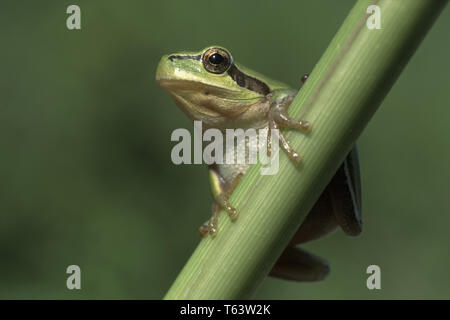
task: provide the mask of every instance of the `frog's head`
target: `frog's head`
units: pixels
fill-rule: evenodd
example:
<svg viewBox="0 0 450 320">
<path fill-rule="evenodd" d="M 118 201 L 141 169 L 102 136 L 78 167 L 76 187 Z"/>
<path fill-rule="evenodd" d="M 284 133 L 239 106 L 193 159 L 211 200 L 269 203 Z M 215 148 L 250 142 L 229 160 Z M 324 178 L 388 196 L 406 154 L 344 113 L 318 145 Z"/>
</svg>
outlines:
<svg viewBox="0 0 450 320">
<path fill-rule="evenodd" d="M 255 76 L 247 69 L 236 66 L 230 53 L 224 48 L 214 45 L 199 52 L 181 52 L 163 56 L 157 68 L 156 79 L 159 83 L 174 99 L 179 107 L 188 114 L 190 118 L 211 123 L 218 123 L 227 118 L 234 117 L 248 110 L 252 105 L 265 99 L 270 92 L 268 85 Z"/>
</svg>

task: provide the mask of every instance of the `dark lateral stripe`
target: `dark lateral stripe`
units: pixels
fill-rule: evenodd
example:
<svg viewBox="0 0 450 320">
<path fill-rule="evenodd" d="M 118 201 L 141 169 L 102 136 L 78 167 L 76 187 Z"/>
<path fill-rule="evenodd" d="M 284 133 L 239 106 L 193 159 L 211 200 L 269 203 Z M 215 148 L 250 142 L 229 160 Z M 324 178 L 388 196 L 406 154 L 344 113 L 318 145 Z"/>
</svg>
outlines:
<svg viewBox="0 0 450 320">
<path fill-rule="evenodd" d="M 194 55 L 196 56 L 188 55 L 172 55 L 167 58 L 172 61 L 174 60 L 172 59 L 188 59 L 199 60 L 201 59 L 201 55 Z"/>
<path fill-rule="evenodd" d="M 240 86 L 261 94 L 266 95 L 270 93 L 270 88 L 263 82 L 247 75 L 245 74 L 241 71 L 233 64 L 229 69 L 228 71 L 227 71 L 230 77 Z"/>
</svg>

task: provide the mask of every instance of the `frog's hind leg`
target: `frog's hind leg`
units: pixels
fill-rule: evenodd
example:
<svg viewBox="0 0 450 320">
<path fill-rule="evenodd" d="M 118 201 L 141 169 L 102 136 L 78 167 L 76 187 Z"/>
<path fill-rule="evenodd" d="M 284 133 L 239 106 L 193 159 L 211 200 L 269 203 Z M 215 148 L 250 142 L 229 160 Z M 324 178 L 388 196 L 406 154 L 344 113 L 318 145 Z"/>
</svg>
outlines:
<svg viewBox="0 0 450 320">
<path fill-rule="evenodd" d="M 323 280 L 329 274 L 329 268 L 328 264 L 325 260 L 297 247 L 288 246 L 282 254 L 274 267 L 269 274 L 271 276 L 287 280 L 306 282 L 319 281 Z"/>
<path fill-rule="evenodd" d="M 362 229 L 361 208 L 361 186 L 359 174 L 359 165 L 356 148 L 356 146 L 348 155 L 345 160 L 321 195 L 318 200 L 305 219 L 292 239 L 289 246 L 280 257 L 271 273 L 272 276 L 293 280 L 302 281 L 310 281 L 321 280 L 328 272 L 328 265 L 321 259 L 294 247 L 295 245 L 317 239 L 331 232 L 340 226 L 346 234 L 353 236 L 359 235 Z"/>
<path fill-rule="evenodd" d="M 212 213 L 211 218 L 202 225 L 199 230 L 202 236 L 206 236 L 209 235 L 214 236 L 217 232 L 218 217 L 221 210 L 225 210 L 230 218 L 230 219 L 235 220 L 238 214 L 236 209 L 230 205 L 228 200 L 234 190 L 238 184 L 243 174 L 239 174 L 230 182 L 225 181 L 218 171 L 215 166 L 210 166 L 209 175 L 212 190 L 214 199 L 212 206 Z"/>
<path fill-rule="evenodd" d="M 330 184 L 332 188 L 333 192 L 330 193 L 335 215 L 338 222 L 343 231 L 348 235 L 353 236 L 358 236 L 362 231 L 361 198 L 361 187 L 359 163 L 357 149 L 355 145 L 354 147 L 347 156 L 343 163 L 336 173 Z"/>
</svg>

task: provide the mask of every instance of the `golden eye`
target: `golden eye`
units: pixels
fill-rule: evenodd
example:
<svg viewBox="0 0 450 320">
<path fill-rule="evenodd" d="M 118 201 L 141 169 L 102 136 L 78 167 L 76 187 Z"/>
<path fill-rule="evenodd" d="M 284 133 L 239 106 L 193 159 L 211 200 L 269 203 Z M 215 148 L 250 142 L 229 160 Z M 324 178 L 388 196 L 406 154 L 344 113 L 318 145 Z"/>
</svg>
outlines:
<svg viewBox="0 0 450 320">
<path fill-rule="evenodd" d="M 226 51 L 222 49 L 218 48 L 210 48 L 203 53 L 202 60 L 204 68 L 209 72 L 217 74 L 221 74 L 228 70 L 231 64 L 231 59 L 230 54 Z"/>
</svg>

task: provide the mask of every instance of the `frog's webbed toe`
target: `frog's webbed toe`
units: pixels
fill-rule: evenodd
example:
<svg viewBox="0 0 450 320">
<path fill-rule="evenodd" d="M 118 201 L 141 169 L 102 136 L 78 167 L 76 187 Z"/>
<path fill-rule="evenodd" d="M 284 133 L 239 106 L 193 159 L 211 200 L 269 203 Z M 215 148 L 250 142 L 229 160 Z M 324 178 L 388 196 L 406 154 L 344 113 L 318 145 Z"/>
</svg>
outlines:
<svg viewBox="0 0 450 320">
<path fill-rule="evenodd" d="M 284 251 L 269 274 L 271 276 L 287 280 L 306 282 L 319 281 L 323 280 L 329 274 L 329 265 L 325 260 L 306 251 L 296 247 L 288 246 Z"/>
</svg>

